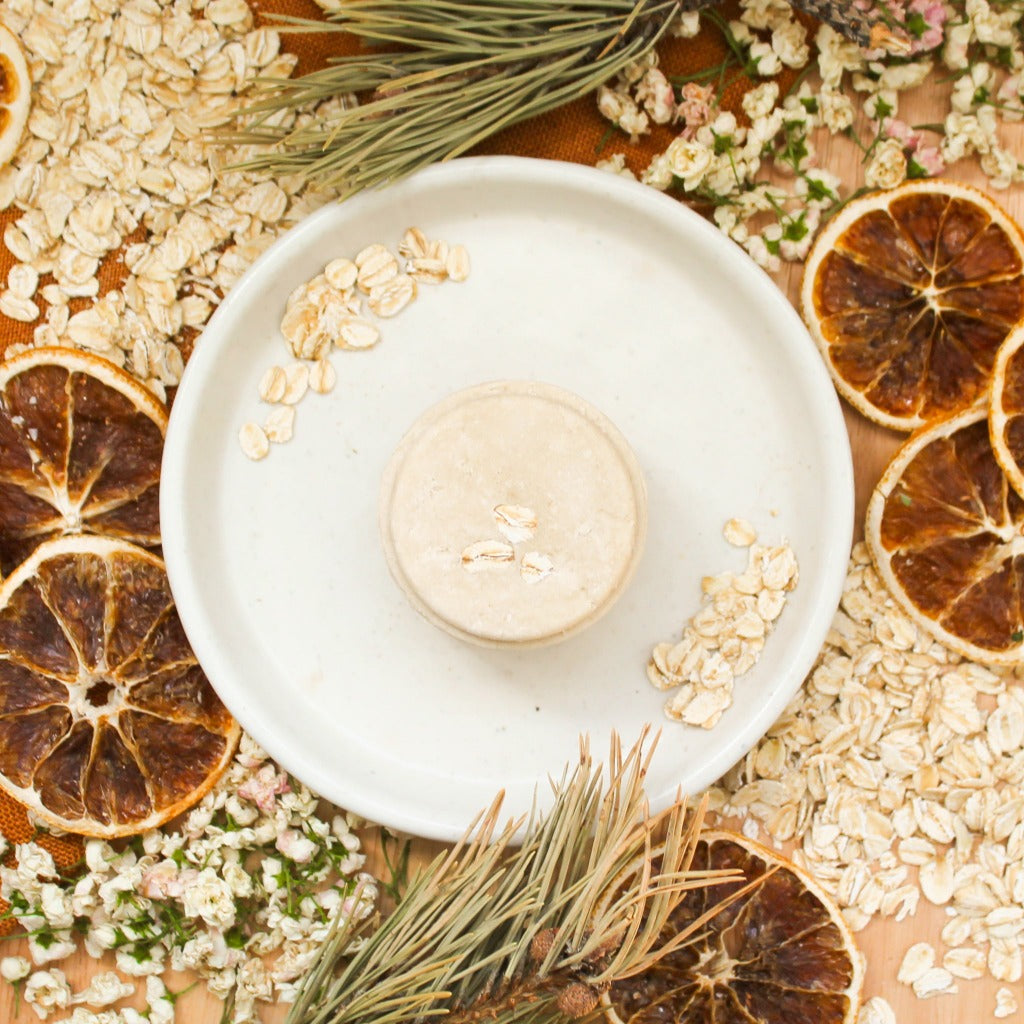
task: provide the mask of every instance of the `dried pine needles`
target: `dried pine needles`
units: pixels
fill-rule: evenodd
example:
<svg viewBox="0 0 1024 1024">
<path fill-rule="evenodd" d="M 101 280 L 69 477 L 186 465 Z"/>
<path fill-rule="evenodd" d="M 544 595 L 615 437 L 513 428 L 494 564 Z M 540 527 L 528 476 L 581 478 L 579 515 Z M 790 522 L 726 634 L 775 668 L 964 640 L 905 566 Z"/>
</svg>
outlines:
<svg viewBox="0 0 1024 1024">
<path fill-rule="evenodd" d="M 267 99 L 248 111 L 256 117 L 230 140 L 258 148 L 242 167 L 270 169 L 276 176 L 299 172 L 310 181 L 340 189 L 342 196 L 400 177 L 430 163 L 458 156 L 500 129 L 563 104 L 593 90 L 650 49 L 680 10 L 693 5 L 692 0 L 574 0 L 554 4 L 534 0 L 349 0 L 325 22 L 283 18 L 284 24 L 307 31 L 352 33 L 376 49 L 335 59 L 329 67 L 293 80 L 269 81 Z M 281 113 L 330 99 L 341 100 L 287 128 L 275 122 Z M 364 98 L 358 105 L 343 100 L 356 95 Z"/>
<path fill-rule="evenodd" d="M 651 758 L 641 742 L 625 755 L 613 740 L 607 789 L 584 744 L 578 766 L 555 786 L 554 806 L 546 815 L 511 822 L 499 831 L 500 797 L 450 852 L 441 855 L 412 880 L 396 910 L 369 936 L 359 937 L 359 924 L 348 924 L 332 937 L 309 973 L 288 1019 L 291 1024 L 411 1024 L 444 1015 L 450 1022 L 491 1021 L 495 1024 L 525 1024 L 587 1018 L 597 1006 L 599 994 L 616 980 L 636 975 L 700 930 L 710 913 L 668 940 L 662 932 L 670 913 L 687 890 L 730 879 L 724 872 L 690 871 L 704 809 L 689 814 L 682 800 L 655 817 L 648 813 L 642 782 Z"/>
</svg>

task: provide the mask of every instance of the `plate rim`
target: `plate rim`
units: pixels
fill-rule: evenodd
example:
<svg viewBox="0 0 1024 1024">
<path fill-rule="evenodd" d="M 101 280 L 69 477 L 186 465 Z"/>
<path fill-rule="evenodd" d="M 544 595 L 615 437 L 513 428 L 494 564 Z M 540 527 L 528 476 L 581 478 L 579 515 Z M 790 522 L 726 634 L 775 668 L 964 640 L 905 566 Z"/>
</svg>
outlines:
<svg viewBox="0 0 1024 1024">
<path fill-rule="evenodd" d="M 214 679 L 205 665 L 220 665 L 222 659 L 211 623 L 197 621 L 193 610 L 200 604 L 197 581 L 186 554 L 188 533 L 184 504 L 173 499 L 187 472 L 188 421 L 199 411 L 191 396 L 199 391 L 199 384 L 232 337 L 219 329 L 248 298 L 247 283 L 319 229 L 320 223 L 379 200 L 380 194 L 402 189 L 425 190 L 465 178 L 467 184 L 484 184 L 488 179 L 560 187 L 613 197 L 629 206 L 645 207 L 672 232 L 695 233 L 720 261 L 731 279 L 743 278 L 743 292 L 756 291 L 796 337 L 790 347 L 795 352 L 803 345 L 801 365 L 818 379 L 815 426 L 836 458 L 819 510 L 826 523 L 820 542 L 827 563 L 817 584 L 822 597 L 801 629 L 800 640 L 788 657 L 796 683 L 782 689 L 687 782 L 687 794 L 698 793 L 716 781 L 762 738 L 796 695 L 818 655 L 841 598 L 853 539 L 855 499 L 852 449 L 839 398 L 813 340 L 795 307 L 771 277 L 719 229 L 684 203 L 649 186 L 589 166 L 529 157 L 477 156 L 435 164 L 393 184 L 362 193 L 342 202 L 332 201 L 303 218 L 268 247 L 237 280 L 196 339 L 171 409 L 161 468 L 160 517 L 164 561 L 182 625 L 212 686 L 244 729 L 282 767 L 326 799 L 373 822 L 427 838 L 450 842 L 460 839 L 471 820 L 458 827 L 414 811 L 393 808 L 376 794 L 366 795 L 325 770 L 293 744 L 280 757 L 272 722 L 250 706 L 234 680 Z M 653 812 L 677 798 L 679 785 L 670 785 L 659 792 L 647 792 Z M 563 765 L 540 767 L 533 791 L 538 795 Z M 651 723 L 653 737 L 660 735 L 661 723 Z M 573 764 L 572 750 L 566 750 L 566 765 Z"/>
</svg>

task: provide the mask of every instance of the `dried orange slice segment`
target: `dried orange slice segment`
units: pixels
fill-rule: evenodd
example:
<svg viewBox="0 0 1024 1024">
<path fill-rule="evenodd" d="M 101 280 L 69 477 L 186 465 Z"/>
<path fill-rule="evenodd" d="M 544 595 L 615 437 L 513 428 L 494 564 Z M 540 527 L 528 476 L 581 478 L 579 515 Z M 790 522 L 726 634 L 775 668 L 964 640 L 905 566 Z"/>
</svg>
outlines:
<svg viewBox="0 0 1024 1024">
<path fill-rule="evenodd" d="M 31 80 L 29 68 L 17 37 L 6 26 L 0 25 L 0 166 L 6 164 L 16 151 L 26 125 L 30 108 Z"/>
<path fill-rule="evenodd" d="M 1024 661 L 1024 502 L 1010 487 L 995 457 L 989 435 L 986 410 L 983 405 L 943 420 L 911 437 L 894 456 L 869 501 L 864 534 L 877 570 L 893 597 L 915 622 L 952 650 L 973 660 L 991 664 L 1012 664 Z"/>
<path fill-rule="evenodd" d="M 1016 324 L 1024 320 L 1024 236 L 1008 216 L 984 194 L 960 183 L 930 178 L 855 199 L 834 216 L 817 237 L 808 258 L 801 291 L 801 312 L 827 363 L 840 394 L 862 413 L 880 424 L 908 431 L 974 403 L 988 388 L 997 349 Z"/>
<path fill-rule="evenodd" d="M 46 347 L 29 350 L 0 364 L 0 567 L 10 569 L 40 541 L 56 535 L 86 531 L 123 538 L 148 547 L 160 543 L 158 512 L 160 464 L 168 414 L 148 390 L 108 360 L 77 350 Z"/>
<path fill-rule="evenodd" d="M 1007 337 L 997 354 L 994 370 L 989 410 L 990 437 L 996 459 L 1017 494 L 1024 496 L 1024 327 L 1015 330 Z"/>
<path fill-rule="evenodd" d="M 750 882 L 762 878 L 763 882 L 716 914 L 698 930 L 696 938 L 669 953 L 642 974 L 614 983 L 604 998 L 610 1024 L 792 1024 L 797 1021 L 813 1021 L 817 1024 L 852 1024 L 857 1015 L 863 981 L 863 963 L 851 933 L 833 900 L 809 877 L 781 855 L 737 834 L 709 831 L 699 841 L 690 870 L 737 870 L 744 879 L 689 890 L 669 918 L 661 938 L 667 941 Z"/>
<path fill-rule="evenodd" d="M 191 805 L 211 788 L 233 755 L 241 730 L 220 702 L 198 664 L 177 616 L 162 561 L 152 553 L 117 539 L 78 534 L 45 542 L 0 585 L 0 786 L 47 821 L 63 829 L 94 836 L 115 837 L 158 826 Z"/>
</svg>

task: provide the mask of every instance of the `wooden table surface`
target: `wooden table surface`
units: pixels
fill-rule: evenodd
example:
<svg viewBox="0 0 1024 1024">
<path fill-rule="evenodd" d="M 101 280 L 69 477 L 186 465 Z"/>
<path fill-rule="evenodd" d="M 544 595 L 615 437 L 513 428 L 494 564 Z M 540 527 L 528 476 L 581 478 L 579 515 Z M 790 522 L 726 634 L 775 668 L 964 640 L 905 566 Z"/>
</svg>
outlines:
<svg viewBox="0 0 1024 1024">
<path fill-rule="evenodd" d="M 867 960 L 865 998 L 882 995 L 892 1006 L 900 1024 L 969 1024 L 994 1019 L 995 994 L 1000 985 L 988 978 L 959 983 L 959 993 L 920 1001 L 909 988 L 896 982 L 896 973 L 906 949 L 914 942 L 927 941 L 941 948 L 939 936 L 945 917 L 943 911 L 922 900 L 917 914 L 900 923 L 877 920 L 857 936 Z M 844 407 L 855 465 L 858 535 L 867 499 L 887 461 L 899 442 L 901 436 L 872 424 L 848 407 Z M 850 182 L 856 179 L 861 153 L 845 140 L 821 140 L 817 162 Z M 198 986 L 179 1000 L 176 1019 L 187 1024 L 218 1024 L 223 1006 Z M 932 88 L 925 86 L 911 103 L 902 105 L 900 114 L 914 124 L 941 120 L 947 107 Z M 113 958 L 96 962 L 82 952 L 57 965 L 65 971 L 74 990 L 84 987 L 92 974 L 113 968 Z M 23 1003 L 15 1016 L 12 988 L 4 984 L 0 989 L 0 1024 L 27 1024 L 39 1018 Z M 991 193 L 1019 222 L 1024 222 L 1024 196 L 1018 191 Z M 796 299 L 802 268 L 786 265 L 774 277 L 792 299 Z M 1024 1024 L 1024 984 L 1009 985 L 1022 1009 L 1006 1019 L 1011 1024 Z M 985 187 L 984 179 L 969 168 L 954 167 L 949 175 Z M 424 840 L 414 843 L 414 859 L 426 860 L 439 847 Z M 1 954 L 28 954 L 23 939 L 11 939 L 2 944 Z M 287 1008 L 282 1006 L 265 1009 L 261 1018 L 269 1024 L 283 1021 Z M 186 986 L 191 979 L 184 977 L 167 980 L 173 991 Z M 1024 149 L 1024 132 L 1015 131 L 1018 152 Z M 369 867 L 375 869 L 375 856 L 371 847 Z"/>
</svg>

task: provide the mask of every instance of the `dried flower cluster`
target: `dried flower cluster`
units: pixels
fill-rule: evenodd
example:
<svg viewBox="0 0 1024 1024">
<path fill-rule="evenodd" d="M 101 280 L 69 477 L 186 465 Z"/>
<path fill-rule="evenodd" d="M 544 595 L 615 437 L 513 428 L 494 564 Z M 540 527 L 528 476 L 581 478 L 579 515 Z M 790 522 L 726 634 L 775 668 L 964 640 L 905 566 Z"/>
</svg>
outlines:
<svg viewBox="0 0 1024 1024">
<path fill-rule="evenodd" d="M 87 988 L 74 994 L 57 964 L 83 946 L 93 958 L 114 951 L 118 970 L 131 978 L 145 978 L 150 1024 L 169 1024 L 174 1018 L 174 996 L 158 977 L 167 969 L 197 971 L 213 994 L 231 1002 L 230 1020 L 239 1024 L 256 1019 L 257 1002 L 293 1000 L 298 982 L 338 919 L 358 921 L 369 915 L 377 892 L 372 879 L 361 872 L 364 858 L 346 817 L 319 818 L 317 796 L 278 769 L 250 739 L 244 736 L 237 757 L 215 789 L 187 815 L 179 829 L 152 830 L 117 848 L 100 839 L 87 840 L 82 868 L 60 875 L 50 854 L 34 842 L 16 846 L 16 867 L 0 867 L 0 894 L 11 903 L 12 913 L 27 931 L 30 958 L 11 956 L 0 961 L 0 976 L 20 987 L 22 996 L 43 1020 L 53 1011 L 75 1007 L 74 1024 L 136 1024 L 143 1019 L 131 1008 L 92 1013 L 134 994 L 135 986 L 112 971 L 96 975 Z"/>
<path fill-rule="evenodd" d="M 1015 674 L 997 672 L 958 658 L 918 629 L 890 598 L 860 543 L 854 549 L 843 598 L 819 660 L 799 695 L 765 738 L 710 791 L 711 806 L 724 815 L 743 815 L 745 832 L 764 830 L 773 841 L 798 841 L 795 859 L 834 894 L 852 928 L 859 929 L 878 916 L 900 920 L 915 913 L 921 898 L 946 909 L 942 959 L 904 969 L 904 977 L 922 997 L 956 992 L 956 980 L 989 976 L 1011 985 L 1021 982 L 1024 929 L 1024 688 Z"/>
<path fill-rule="evenodd" d="M 824 24 L 812 39 L 785 0 L 741 0 L 741 18 L 727 22 L 714 10 L 685 15 L 675 28 L 678 35 L 695 35 L 703 24 L 723 36 L 729 54 L 722 66 L 672 80 L 659 68 L 656 52 L 631 66 L 598 93 L 598 106 L 603 115 L 634 139 L 661 124 L 678 133 L 665 151 L 655 156 L 640 177 L 646 183 L 713 210 L 715 222 L 765 267 L 777 270 L 781 260 L 803 260 L 819 222 L 844 200 L 838 177 L 814 165 L 817 134 L 847 137 L 863 151 L 863 186 L 890 189 L 906 179 L 940 174 L 947 165 L 975 155 L 994 189 L 1024 181 L 1024 168 L 1000 134 L 1001 122 L 1024 119 L 1024 36 L 1021 6 L 977 0 L 911 0 L 887 5 L 886 18 L 911 39 L 910 53 L 898 59 L 858 47 Z M 899 117 L 900 94 L 947 74 L 954 79 L 944 122 L 913 127 Z M 723 86 L 741 73 L 757 83 L 741 100 L 746 125 L 720 106 Z M 630 176 L 622 151 L 601 161 L 599 166 Z M 783 69 L 798 72 L 795 85 L 784 95 L 773 78 Z"/>
</svg>

